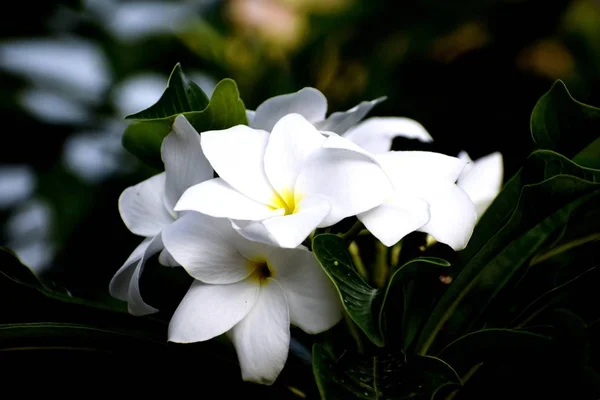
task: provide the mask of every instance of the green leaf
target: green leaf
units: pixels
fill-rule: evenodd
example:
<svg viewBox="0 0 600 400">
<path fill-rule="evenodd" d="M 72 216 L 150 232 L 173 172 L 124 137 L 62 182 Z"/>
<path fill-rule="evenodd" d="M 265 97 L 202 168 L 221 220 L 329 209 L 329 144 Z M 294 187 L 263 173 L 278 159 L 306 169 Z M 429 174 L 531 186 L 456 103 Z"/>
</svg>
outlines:
<svg viewBox="0 0 600 400">
<path fill-rule="evenodd" d="M 342 300 L 343 307 L 351 318 L 373 343 L 380 347 L 384 345 L 383 329 L 385 324 L 386 300 L 393 289 L 401 288 L 403 282 L 414 279 L 417 274 L 439 272 L 439 267 L 448 267 L 449 263 L 444 260 L 433 258 L 419 258 L 411 260 L 396 270 L 391 277 L 387 285 L 384 289 L 373 288 L 360 276 L 353 264 L 352 259 L 347 250 L 347 242 L 339 236 L 332 234 L 319 234 L 313 239 L 312 248 L 317 259 L 334 284 Z"/>
<path fill-rule="evenodd" d="M 166 341 L 153 340 L 143 336 L 138 336 L 128 333 L 98 327 L 58 322 L 37 323 L 0 324 L 0 353 L 4 351 L 33 350 L 43 350 L 48 347 L 56 350 L 79 351 L 114 351 L 118 350 L 132 352 L 140 352 L 151 351 L 156 353 L 166 350 L 167 345 Z"/>
<path fill-rule="evenodd" d="M 199 133 L 209 130 L 217 130 L 226 129 L 239 124 L 247 124 L 246 110 L 243 102 L 240 97 L 236 82 L 230 79 L 223 79 L 217 84 L 209 101 L 199 87 L 186 77 L 178 63 L 172 73 L 167 88 L 157 103 L 146 110 L 126 117 L 134 122 L 126 130 L 123 136 L 123 146 L 144 162 L 158 169 L 162 169 L 161 148 L 162 141 L 169 133 L 175 118 L 182 113 Z"/>
<path fill-rule="evenodd" d="M 522 189 L 527 186 L 537 184 L 558 175 L 570 175 L 591 182 L 600 182 L 600 174 L 596 171 L 580 167 L 561 155 L 551 151 L 541 150 L 532 153 L 528 158 L 522 168 L 508 181 L 477 224 L 466 249 L 459 253 L 460 259 L 464 261 L 472 258 L 486 246 L 490 240 L 498 234 L 510 219 L 519 201 Z M 562 198 L 556 198 L 552 203 L 540 202 L 541 206 L 548 205 L 548 207 L 540 207 L 540 211 L 553 207 L 558 203 L 563 201 Z"/>
<path fill-rule="evenodd" d="M 451 322 L 453 331 L 459 332 L 465 328 L 465 324 L 479 317 L 486 307 L 522 266 L 558 232 L 562 230 L 573 212 L 582 207 L 592 207 L 599 197 L 598 171 L 586 169 L 576 165 L 560 155 L 547 151 L 539 151 L 532 154 L 519 174 L 511 181 L 508 189 L 500 194 L 475 229 L 472 241 L 460 256 L 457 266 L 458 275 L 438 303 L 429 317 L 419 337 L 417 348 L 419 353 L 424 354 L 428 351 L 439 331 L 447 322 Z"/>
<path fill-rule="evenodd" d="M 126 129 L 123 135 L 122 144 L 126 149 L 137 157 L 146 164 L 160 170 L 164 169 L 161 154 L 161 147 L 163 139 L 167 136 L 171 129 L 171 125 L 165 123 L 161 121 L 137 121 L 131 123 Z"/>
<path fill-rule="evenodd" d="M 316 343 L 313 348 L 313 370 L 322 400 L 335 399 L 432 399 L 444 388 L 460 386 L 460 380 L 454 370 L 447 364 L 441 360 L 433 357 L 421 356 L 405 357 L 402 353 L 371 356 L 362 356 L 346 352 L 338 356 L 333 354 L 330 350 Z"/>
<path fill-rule="evenodd" d="M 241 98 L 236 84 L 234 80 L 227 78 L 220 81 L 216 86 L 211 97 L 210 102 L 204 110 L 184 113 L 186 117 L 198 132 L 202 132 L 210 130 L 217 130 L 226 129 L 241 124 L 248 125 L 245 106 Z"/>
<path fill-rule="evenodd" d="M 178 114 L 186 112 L 203 110 L 209 104 L 209 100 L 204 91 L 187 76 L 183 71 L 179 62 L 174 68 L 169 77 L 166 90 L 155 104 L 144 110 L 126 117 L 126 119 L 145 120 L 153 120 L 171 117 Z"/>
<path fill-rule="evenodd" d="M 600 169 L 600 137 L 599 137 L 583 149 L 573 157 L 573 161 L 580 165 L 585 166 L 591 168 Z"/>
<path fill-rule="evenodd" d="M 437 356 L 454 367 L 459 376 L 464 377 L 473 367 L 482 362 L 502 360 L 513 362 L 526 358 L 532 359 L 548 350 L 552 344 L 551 338 L 547 336 L 522 330 L 500 329 L 486 329 L 467 334 L 463 336 L 446 346 Z"/>
<path fill-rule="evenodd" d="M 125 313 L 128 311 L 124 303 L 118 302 L 107 304 L 93 301 L 71 296 L 67 290 L 58 290 L 54 287 L 50 287 L 44 283 L 26 266 L 20 261 L 14 253 L 7 249 L 0 247 L 0 276 L 13 282 L 38 291 L 45 296 L 52 299 L 67 303 L 77 304 L 94 308 Z"/>
<path fill-rule="evenodd" d="M 379 290 L 371 287 L 368 283 L 363 280 L 354 267 L 351 257 L 347 250 L 347 243 L 340 237 L 333 234 L 319 234 L 312 240 L 312 249 L 317 259 L 334 284 L 341 298 L 343 306 L 351 318 L 376 346 L 383 346 L 384 342 L 376 317 L 381 306 Z"/>
<path fill-rule="evenodd" d="M 416 284 L 417 289 L 423 287 L 418 284 L 439 284 L 439 276 L 443 274 L 445 275 L 449 273 L 450 263 L 442 259 L 431 257 L 420 257 L 407 262 L 393 272 L 384 291 L 381 309 L 379 316 L 379 325 L 384 334 L 388 319 L 397 319 L 400 315 L 394 315 L 393 308 L 394 304 L 389 301 L 391 294 L 396 291 L 404 294 L 403 333 L 403 349 L 406 350 L 420 329 L 425 315 L 422 314 L 429 304 L 425 302 L 425 299 L 421 298 L 420 293 L 404 292 L 410 284 Z"/>
<path fill-rule="evenodd" d="M 521 311 L 513 320 L 509 325 L 518 328 L 525 327 L 531 321 L 546 310 L 561 303 L 569 296 L 577 296 L 581 295 L 583 289 L 592 282 L 596 282 L 600 272 L 600 268 L 593 267 L 574 278 L 548 291 L 540 296 Z"/>
<path fill-rule="evenodd" d="M 530 123 L 532 137 L 538 148 L 556 151 L 570 158 L 575 156 L 597 139 L 600 131 L 600 109 L 582 103 L 574 99 L 563 82 L 558 80 L 553 85 L 549 91 L 540 98 L 533 110 Z M 600 155 L 597 143 L 594 149 L 595 157 L 580 155 L 577 161 L 580 165 L 595 168 L 600 168 Z"/>
</svg>

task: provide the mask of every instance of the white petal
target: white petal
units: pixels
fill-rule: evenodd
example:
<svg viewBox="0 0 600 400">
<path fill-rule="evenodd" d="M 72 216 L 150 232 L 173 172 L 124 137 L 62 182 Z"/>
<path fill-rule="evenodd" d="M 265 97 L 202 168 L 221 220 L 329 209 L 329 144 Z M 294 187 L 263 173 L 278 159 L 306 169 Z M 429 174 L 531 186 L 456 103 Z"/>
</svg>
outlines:
<svg viewBox="0 0 600 400">
<path fill-rule="evenodd" d="M 148 237 L 152 237 L 158 234 L 162 228 L 172 222 L 174 218 L 169 213 L 165 207 L 164 203 L 165 185 L 165 173 L 161 173 L 151 177 L 140 183 L 124 190 L 119 199 L 118 205 L 121 216 L 128 229 L 135 234 Z"/>
<path fill-rule="evenodd" d="M 431 142 L 432 138 L 422 125 L 416 121 L 408 118 L 388 117 L 372 117 L 350 128 L 343 136 L 365 149 L 373 153 L 384 153 L 391 149 L 392 142 L 395 137 L 403 137 L 411 139 L 416 139 L 422 142 Z"/>
<path fill-rule="evenodd" d="M 181 211 L 188 210 L 200 212 L 215 217 L 222 217 L 243 220 L 260 220 L 277 215 L 281 215 L 284 211 L 283 209 L 278 210 L 261 203 L 259 203 L 245 196 L 233 188 L 221 178 L 215 178 L 191 187 L 185 192 L 175 207 L 175 211 Z"/>
<path fill-rule="evenodd" d="M 501 190 L 503 179 L 503 159 L 501 153 L 496 152 L 478 159 L 467 167 L 458 178 L 457 185 L 464 190 L 475 204 L 477 208 L 478 215 L 481 216 Z"/>
<path fill-rule="evenodd" d="M 463 160 L 468 163 L 472 163 L 473 161 L 470 157 L 468 153 L 464 150 L 460 152 L 459 153 L 457 157 L 462 160 Z"/>
<path fill-rule="evenodd" d="M 393 188 L 387 176 L 376 162 L 367 156 L 350 150 L 329 148 L 325 148 L 317 151 L 306 164 L 298 177 L 294 191 L 296 197 L 316 195 L 327 199 L 331 205 L 331 210 L 327 217 L 320 223 L 319 227 L 331 226 L 344 218 L 364 212 L 379 205 L 392 194 Z"/>
<path fill-rule="evenodd" d="M 430 185 L 431 180 L 440 181 L 455 182 L 465 167 L 466 162 L 457 158 L 438 153 L 421 151 L 392 151 L 375 156 L 396 187 L 405 189 L 404 187 L 409 183 L 412 185 Z"/>
<path fill-rule="evenodd" d="M 205 283 L 218 284 L 228 284 L 238 282 L 248 277 L 254 270 L 254 265 L 238 251 L 233 242 L 225 239 L 232 234 L 237 235 L 227 220 L 224 224 L 212 224 L 215 219 L 198 213 L 188 213 L 180 218 L 164 230 L 162 234 L 165 246 L 176 261 L 193 277 Z M 217 227 L 229 229 L 230 233 L 221 231 Z"/>
<path fill-rule="evenodd" d="M 345 150 L 361 154 L 366 157 L 379 164 L 379 162 L 374 154 L 366 150 L 350 140 L 344 137 L 339 135 L 332 132 L 321 132 L 327 137 L 322 147 L 325 148 Z"/>
<path fill-rule="evenodd" d="M 252 129 L 244 125 L 238 125 L 224 130 L 203 132 L 201 136 L 201 144 L 205 155 L 214 169 L 220 177 L 239 192 L 256 201 L 265 204 L 269 204 L 273 201 L 274 191 L 266 176 L 264 169 L 264 156 L 270 134 L 265 131 Z"/>
<path fill-rule="evenodd" d="M 273 278 L 280 283 L 285 292 L 288 303 L 291 323 L 297 326 L 306 332 L 312 334 L 320 333 L 334 326 L 341 319 L 341 303 L 340 298 L 331 281 L 324 272 L 311 252 L 302 248 L 296 249 L 277 249 L 272 252 L 268 259 Z"/>
<path fill-rule="evenodd" d="M 422 193 L 422 198 L 429 203 L 430 209 L 430 219 L 428 223 L 419 230 L 428 233 L 438 241 L 448 245 L 457 251 L 463 249 L 467 244 L 471 236 L 477 217 L 475 206 L 467 194 L 453 183 L 445 182 L 439 182 L 430 188 L 429 193 Z"/>
<path fill-rule="evenodd" d="M 364 101 L 352 108 L 344 112 L 336 112 L 331 114 L 326 120 L 316 123 L 315 126 L 320 130 L 325 131 L 329 131 L 341 134 L 345 132 L 365 117 L 372 108 L 379 103 L 385 100 L 385 96 L 371 101 Z"/>
<path fill-rule="evenodd" d="M 288 215 L 269 218 L 259 222 L 254 222 L 239 228 L 239 233 L 246 238 L 250 240 L 286 248 L 294 248 L 300 245 L 319 224 L 329 215 L 331 208 L 330 204 L 326 199 L 316 196 L 307 196 L 300 201 L 297 206 L 297 212 Z"/>
<path fill-rule="evenodd" d="M 243 379 L 249 381 L 265 384 L 272 384 L 278 376 L 285 364 L 289 350 L 290 336 L 290 323 L 288 307 L 284 292 L 279 283 L 272 279 L 268 279 L 261 284 L 259 296 L 250 313 L 228 333 L 237 351 Z"/>
<path fill-rule="evenodd" d="M 109 291 L 112 296 L 122 301 L 127 301 L 130 281 L 136 266 L 139 261 L 148 247 L 153 238 L 145 238 L 134 250 L 119 270 L 114 275 L 109 285 Z"/>
<path fill-rule="evenodd" d="M 200 140 L 200 136 L 183 115 L 179 115 L 175 120 L 172 130 L 163 141 L 161 149 L 162 158 L 165 165 L 166 178 L 165 185 L 165 201 L 169 210 L 172 210 L 179 199 L 186 189 L 196 184 L 212 178 L 213 176 L 213 170 L 201 149 Z"/>
<path fill-rule="evenodd" d="M 160 252 L 158 260 L 161 265 L 169 267 L 173 267 L 180 266 L 180 265 L 172 256 L 168 251 L 166 248 Z M 164 240 L 164 235 L 163 238 Z"/>
<path fill-rule="evenodd" d="M 254 127 L 253 123 L 255 116 L 256 112 L 252 110 L 246 110 L 246 114 L 248 122 L 248 124 L 250 127 Z"/>
<path fill-rule="evenodd" d="M 358 215 L 358 218 L 372 234 L 384 244 L 389 247 L 394 245 L 406 235 L 424 226 L 430 220 L 429 207 L 428 203 L 421 199 L 414 197 L 404 196 L 398 191 L 392 198 L 379 206 Z"/>
<path fill-rule="evenodd" d="M 265 171 L 271 184 L 281 195 L 283 191 L 292 191 L 294 186 L 295 181 L 302 167 L 309 157 L 313 153 L 320 148 L 325 140 L 325 137 L 309 122 L 305 118 L 298 114 L 288 114 L 279 120 L 275 125 L 271 133 L 265 154 L 264 163 Z"/>
<path fill-rule="evenodd" d="M 224 333 L 229 330 L 247 315 L 256 303 L 260 289 L 259 280 L 254 276 L 240 282 L 227 285 L 217 285 L 205 284 L 197 281 L 193 283 L 173 315 L 169 325 L 168 340 L 173 342 L 188 343 L 208 340 Z"/>
<path fill-rule="evenodd" d="M 157 309 L 145 303 L 141 295 L 139 283 L 146 261 L 164 248 L 161 235 L 158 235 L 152 239 L 142 257 L 136 267 L 131 276 L 127 298 L 128 306 L 128 310 L 130 314 L 138 316 L 146 315 L 158 312 Z"/>
<path fill-rule="evenodd" d="M 327 109 L 327 101 L 324 95 L 316 89 L 307 87 L 297 92 L 273 97 L 262 103 L 256 110 L 253 120 L 249 122 L 250 126 L 256 129 L 262 129 L 267 131 L 271 131 L 275 124 L 284 116 L 291 113 L 296 113 L 302 115 L 310 122 L 320 121 L 324 119 Z"/>
</svg>

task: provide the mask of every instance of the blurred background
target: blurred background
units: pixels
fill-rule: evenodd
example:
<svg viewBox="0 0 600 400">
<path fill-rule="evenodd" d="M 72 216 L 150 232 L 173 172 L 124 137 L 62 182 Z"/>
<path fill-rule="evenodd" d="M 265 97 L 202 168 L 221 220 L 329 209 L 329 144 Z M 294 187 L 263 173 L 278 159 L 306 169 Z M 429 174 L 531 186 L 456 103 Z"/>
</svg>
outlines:
<svg viewBox="0 0 600 400">
<path fill-rule="evenodd" d="M 0 162 L 0 244 L 15 250 L 24 263 L 46 278 L 65 287 L 75 295 L 99 300 L 108 298 L 108 282 L 139 241 L 124 227 L 117 209 L 117 198 L 124 189 L 158 172 L 141 164 L 121 147 L 121 136 L 126 126 L 124 116 L 152 105 L 164 90 L 169 73 L 177 62 L 209 95 L 220 78 L 235 78 L 247 107 L 252 109 L 269 97 L 313 85 L 328 97 L 330 112 L 349 108 L 361 101 L 387 95 L 388 99 L 373 110 L 371 116 L 403 116 L 419 120 L 434 137 L 433 150 L 453 155 L 464 149 L 475 159 L 497 150 L 504 154 L 505 180 L 514 174 L 533 147 L 529 133 L 529 116 L 537 99 L 547 91 L 555 79 L 563 79 L 576 99 L 600 106 L 600 0 L 404 0 L 215 0 L 165 1 L 74 0 L 59 2 L 13 2 L 0 23 L 0 77 L 1 81 L 0 116 L 4 126 Z M 416 148 L 414 143 L 396 140 L 395 149 Z"/>
</svg>

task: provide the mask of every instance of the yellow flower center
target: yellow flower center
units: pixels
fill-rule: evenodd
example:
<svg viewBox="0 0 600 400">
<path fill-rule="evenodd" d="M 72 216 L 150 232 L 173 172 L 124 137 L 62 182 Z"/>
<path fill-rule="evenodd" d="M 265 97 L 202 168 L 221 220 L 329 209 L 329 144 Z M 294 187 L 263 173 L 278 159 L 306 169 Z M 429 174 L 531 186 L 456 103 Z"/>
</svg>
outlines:
<svg viewBox="0 0 600 400">
<path fill-rule="evenodd" d="M 274 271 L 269 265 L 268 261 L 265 259 L 259 259 L 257 260 L 248 260 L 248 268 L 253 271 L 252 276 L 259 280 L 259 281 L 263 281 L 274 276 Z"/>
<path fill-rule="evenodd" d="M 285 210 L 284 215 L 288 215 L 293 214 L 297 212 L 296 197 L 293 191 L 288 189 L 284 189 L 277 192 L 275 192 L 272 199 L 271 198 L 270 207 L 275 210 L 277 209 L 281 209 Z"/>
</svg>

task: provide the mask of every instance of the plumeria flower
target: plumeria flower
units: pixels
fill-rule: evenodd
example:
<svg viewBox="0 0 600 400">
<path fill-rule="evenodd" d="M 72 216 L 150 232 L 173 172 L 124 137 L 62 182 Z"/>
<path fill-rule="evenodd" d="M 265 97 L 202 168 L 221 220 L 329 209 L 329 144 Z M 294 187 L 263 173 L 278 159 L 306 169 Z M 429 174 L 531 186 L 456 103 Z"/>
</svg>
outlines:
<svg viewBox="0 0 600 400">
<path fill-rule="evenodd" d="M 175 207 L 176 211 L 196 211 L 215 217 L 224 217 L 236 221 L 241 234 L 254 240 L 267 242 L 288 248 L 294 248 L 301 244 L 315 228 L 330 226 L 349 216 L 366 211 L 378 205 L 392 193 L 392 184 L 373 156 L 351 142 L 333 133 L 322 134 L 300 114 L 289 114 L 280 119 L 270 132 L 239 125 L 225 130 L 203 132 L 201 139 L 202 149 L 219 177 L 194 186 L 185 192 Z"/>
<path fill-rule="evenodd" d="M 409 233 L 415 231 L 427 232 L 428 236 L 457 250 L 463 249 L 469 240 L 481 208 L 485 209 L 497 194 L 502 177 L 498 178 L 498 155 L 490 155 L 490 159 L 485 160 L 483 166 L 472 172 L 471 160 L 463 153 L 457 158 L 431 152 L 407 151 L 390 151 L 394 137 L 403 137 L 427 143 L 433 139 L 421 124 L 411 119 L 385 117 L 367 119 L 347 131 L 344 136 L 368 151 L 372 152 L 392 181 L 396 189 L 394 195 L 381 205 L 357 216 L 371 233 L 387 246 L 392 246 Z M 485 175 L 489 173 L 495 173 L 493 177 Z M 482 179 L 488 181 L 479 183 Z"/>
<path fill-rule="evenodd" d="M 376 105 L 385 99 L 384 97 L 369 101 L 364 101 L 349 110 L 342 112 L 335 112 L 326 118 L 327 108 L 327 99 L 320 91 L 314 88 L 306 87 L 297 92 L 273 97 L 260 104 L 255 111 L 248 110 L 247 114 L 250 127 L 267 131 L 271 131 L 277 122 L 287 114 L 296 113 L 301 115 L 319 130 L 342 134 L 365 117 L 368 112 Z"/>
<path fill-rule="evenodd" d="M 160 251 L 159 262 L 167 266 L 178 265 L 168 252 L 164 249 L 161 232 L 178 218 L 174 206 L 181 195 L 188 187 L 213 177 L 213 171 L 200 146 L 200 136 L 183 116 L 178 116 L 175 120 L 172 130 L 162 142 L 161 153 L 166 172 L 159 173 L 136 185 L 125 189 L 119 199 L 119 210 L 124 223 L 131 232 L 145 238 L 129 257 L 111 280 L 109 289 L 112 296 L 127 302 L 130 314 L 145 315 L 159 311 L 144 302 L 140 292 L 139 281 L 146 261 Z"/>
<path fill-rule="evenodd" d="M 325 118 L 327 110 L 327 99 L 318 89 L 307 87 L 297 92 L 273 97 L 264 102 L 254 111 L 247 110 L 248 119 L 250 127 L 271 131 L 277 121 L 289 113 L 297 113 L 303 116 L 319 130 L 337 133 L 349 139 L 371 153 L 382 153 L 390 150 L 393 137 L 401 136 L 411 139 L 417 139 L 424 142 L 429 142 L 433 139 L 421 124 L 409 118 L 391 117 L 373 117 L 359 123 L 373 107 L 386 98 L 379 98 L 372 101 L 366 101 L 344 112 L 336 112 Z"/>
<path fill-rule="evenodd" d="M 503 159 L 501 153 L 497 152 L 492 153 L 473 161 L 464 150 L 457 156 L 468 163 L 458 179 L 457 185 L 466 192 L 476 206 L 478 217 L 480 217 L 498 195 L 502 187 L 503 179 Z"/>
<path fill-rule="evenodd" d="M 410 232 L 419 231 L 428 233 L 438 241 L 447 244 L 455 250 L 463 249 L 470 239 L 477 217 L 475 206 L 467 194 L 455 184 L 467 161 L 437 153 L 420 151 L 391 151 L 375 156 L 394 184 L 395 191 L 382 205 L 357 215 L 359 219 L 374 236 L 387 246 L 392 246 Z"/>
<path fill-rule="evenodd" d="M 343 136 L 368 151 L 375 154 L 385 153 L 391 149 L 393 138 L 400 137 L 418 140 L 425 143 L 432 142 L 432 138 L 425 128 L 418 122 L 408 118 L 386 117 L 373 117 L 359 123 L 348 130 Z M 465 151 L 461 151 L 457 157 L 467 162 L 457 182 L 458 187 L 466 192 L 476 206 L 478 217 L 482 215 L 501 190 L 503 179 L 503 159 L 501 153 L 497 152 L 492 153 L 473 161 Z"/>
<path fill-rule="evenodd" d="M 164 229 L 162 236 L 166 247 L 175 259 L 195 280 L 173 315 L 169 325 L 168 341 L 183 343 L 205 341 L 225 333 L 230 337 L 237 351 L 243 379 L 265 384 L 272 384 L 283 368 L 288 355 L 290 340 L 290 323 L 311 334 L 322 332 L 336 324 L 341 319 L 341 305 L 340 300 L 331 282 L 318 264 L 312 253 L 305 248 L 285 249 L 247 240 L 237 233 L 228 220 L 209 217 L 199 213 L 189 212 Z"/>
<path fill-rule="evenodd" d="M 395 137 L 403 137 L 409 139 L 415 139 L 425 143 L 432 142 L 432 138 L 423 125 L 413 119 L 400 117 L 373 117 L 365 120 L 354 126 L 342 135 L 369 152 L 376 154 L 384 153 L 390 150 L 392 146 L 392 142 Z"/>
</svg>

